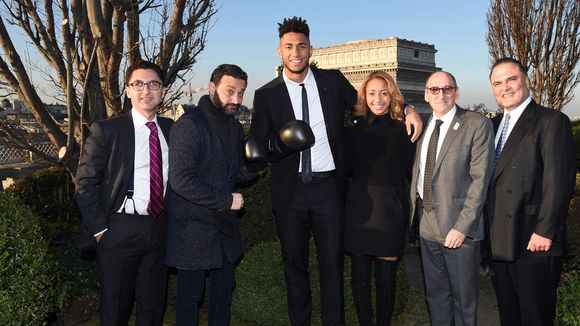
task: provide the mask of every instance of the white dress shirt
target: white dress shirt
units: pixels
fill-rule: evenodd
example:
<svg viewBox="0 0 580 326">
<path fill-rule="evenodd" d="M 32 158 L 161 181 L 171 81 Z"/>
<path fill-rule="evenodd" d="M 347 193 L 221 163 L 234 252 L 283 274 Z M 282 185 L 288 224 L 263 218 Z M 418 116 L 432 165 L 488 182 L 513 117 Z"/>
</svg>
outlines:
<svg viewBox="0 0 580 326">
<path fill-rule="evenodd" d="M 150 176 L 149 137 L 151 131 L 145 124 L 149 121 L 141 114 L 133 108 L 131 112 L 135 135 L 134 174 L 133 200 L 127 200 L 126 196 L 123 203 L 117 212 L 120 213 L 125 209 L 125 213 L 132 214 L 136 213 L 140 215 L 147 215 L 147 209 L 150 193 L 149 180 Z M 166 140 L 157 121 L 157 115 L 153 120 L 157 125 L 160 144 L 161 144 L 163 173 L 164 193 L 165 193 L 167 186 L 169 164 L 168 163 L 168 145 Z M 94 234 L 95 237 L 104 233 L 107 229 Z"/>
<path fill-rule="evenodd" d="M 504 114 L 502 120 L 497 130 L 495 137 L 495 146 L 496 148 L 505 122 L 505 113 L 509 113 L 510 119 L 506 136 L 504 137 L 506 142 L 517 121 L 520 117 L 525 109 L 531 101 L 531 97 L 528 97 L 525 101 L 516 108 L 508 112 L 504 110 Z M 505 143 L 502 145 L 505 146 Z"/>
<path fill-rule="evenodd" d="M 457 110 L 455 104 L 451 110 L 441 117 L 432 116 L 425 132 L 422 144 L 420 155 L 420 160 L 419 171 L 417 181 L 417 191 L 421 198 L 423 198 L 423 183 L 425 166 L 429 143 L 432 134 L 435 128 L 435 121 L 438 119 L 443 121 L 440 127 L 440 132 L 437 145 L 437 158 L 444 140 L 447 132 L 451 126 L 453 120 Z"/>
<path fill-rule="evenodd" d="M 335 166 L 329 142 L 317 85 L 312 71 L 308 67 L 308 72 L 306 77 L 302 83 L 304 83 L 307 93 L 309 112 L 309 121 L 315 138 L 315 142 L 311 149 L 312 172 L 321 172 L 334 170 Z M 283 73 L 283 77 L 288 91 L 296 119 L 302 120 L 302 85 L 291 80 Z M 299 173 L 302 169 L 300 159 Z"/>
</svg>

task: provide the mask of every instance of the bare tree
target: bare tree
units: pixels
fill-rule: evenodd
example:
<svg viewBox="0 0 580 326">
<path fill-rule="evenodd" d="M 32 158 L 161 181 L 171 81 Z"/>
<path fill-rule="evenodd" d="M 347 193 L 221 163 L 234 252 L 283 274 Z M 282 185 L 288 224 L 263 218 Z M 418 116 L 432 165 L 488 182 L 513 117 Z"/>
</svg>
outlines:
<svg viewBox="0 0 580 326">
<path fill-rule="evenodd" d="M 167 88 L 177 80 L 184 80 L 184 76 L 196 62 L 196 57 L 204 48 L 211 20 L 216 11 L 214 0 L 162 0 L 158 3 L 154 0 L 62 0 L 55 2 L 51 0 L 0 0 L 2 15 L 0 19 L 0 42 L 3 52 L 0 56 L 0 77 L 32 113 L 53 144 L 58 148 L 66 148 L 61 162 L 74 175 L 87 124 L 95 121 L 118 114 L 129 108 L 123 100 L 124 91 L 122 74 L 126 66 L 143 59 L 156 62 L 166 73 L 164 84 Z M 41 61 L 38 65 L 48 69 L 43 77 L 51 81 L 54 88 L 53 94 L 61 94 L 68 108 L 68 129 L 64 130 L 49 113 L 39 94 L 40 86 L 33 81 L 31 67 L 23 62 L 6 27 L 5 22 L 19 27 L 39 54 Z M 175 98 L 180 94 L 167 94 L 165 104 Z"/>
<path fill-rule="evenodd" d="M 475 104 L 471 104 L 467 105 L 466 109 L 471 111 L 476 112 L 481 114 L 486 115 L 488 114 L 488 110 L 486 104 L 482 102 L 481 103 Z"/>
<path fill-rule="evenodd" d="M 488 24 L 487 41 L 492 62 L 503 57 L 514 57 L 530 68 L 532 95 L 535 100 L 545 106 L 560 110 L 574 98 L 573 91 L 580 81 L 579 63 L 580 55 L 580 40 L 579 36 L 580 16 L 580 1 L 576 0 L 492 0 L 487 14 Z"/>
</svg>

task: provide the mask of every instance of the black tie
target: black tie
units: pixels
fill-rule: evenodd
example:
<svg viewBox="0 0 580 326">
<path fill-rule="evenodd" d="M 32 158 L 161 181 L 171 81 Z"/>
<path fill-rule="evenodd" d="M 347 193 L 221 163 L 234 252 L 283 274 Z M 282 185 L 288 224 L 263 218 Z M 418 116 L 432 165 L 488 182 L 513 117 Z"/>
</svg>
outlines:
<svg viewBox="0 0 580 326">
<path fill-rule="evenodd" d="M 432 190 L 432 182 L 436 161 L 437 149 L 438 141 L 440 133 L 440 127 L 443 121 L 438 119 L 435 122 L 436 124 L 430 139 L 429 141 L 424 173 L 423 192 L 423 207 L 427 212 L 431 211 L 434 207 L 433 203 Z"/>
<path fill-rule="evenodd" d="M 308 148 L 302 151 L 301 165 L 302 163 L 302 180 L 304 184 L 309 184 L 312 180 L 311 152 L 310 148 Z M 302 87 L 302 120 L 308 124 L 309 124 L 309 113 L 307 93 L 304 82 L 299 85 Z"/>
</svg>

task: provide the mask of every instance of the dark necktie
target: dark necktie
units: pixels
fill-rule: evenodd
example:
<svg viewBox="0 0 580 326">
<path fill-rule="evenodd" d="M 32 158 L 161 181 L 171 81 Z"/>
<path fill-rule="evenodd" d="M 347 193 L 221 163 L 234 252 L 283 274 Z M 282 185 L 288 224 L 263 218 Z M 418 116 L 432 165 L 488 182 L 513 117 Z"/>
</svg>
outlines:
<svg viewBox="0 0 580 326">
<path fill-rule="evenodd" d="M 304 184 L 309 184 L 312 180 L 311 152 L 310 148 L 308 148 L 302 151 L 301 165 L 302 163 L 302 180 Z M 308 124 L 309 124 L 309 113 L 307 93 L 305 88 L 305 84 L 301 82 L 300 86 L 302 87 L 302 120 Z"/>
<path fill-rule="evenodd" d="M 436 124 L 428 144 L 427 157 L 426 157 L 424 174 L 423 191 L 423 207 L 427 212 L 432 210 L 434 207 L 433 203 L 432 190 L 432 182 L 436 161 L 437 149 L 438 141 L 440 133 L 440 127 L 443 121 L 438 119 L 435 122 Z"/>
<path fill-rule="evenodd" d="M 163 202 L 163 183 L 162 160 L 162 155 L 157 126 L 156 126 L 155 122 L 147 122 L 146 126 L 151 130 L 149 138 L 150 164 L 150 197 L 147 209 L 148 214 L 154 217 L 159 216 L 163 210 L 164 203 Z"/>
<path fill-rule="evenodd" d="M 506 113 L 504 121 L 504 125 L 503 125 L 499 140 L 498 141 L 495 151 L 494 166 L 499 159 L 501 153 L 503 149 L 503 147 L 507 138 L 507 133 L 509 126 L 510 117 L 509 113 Z"/>
</svg>

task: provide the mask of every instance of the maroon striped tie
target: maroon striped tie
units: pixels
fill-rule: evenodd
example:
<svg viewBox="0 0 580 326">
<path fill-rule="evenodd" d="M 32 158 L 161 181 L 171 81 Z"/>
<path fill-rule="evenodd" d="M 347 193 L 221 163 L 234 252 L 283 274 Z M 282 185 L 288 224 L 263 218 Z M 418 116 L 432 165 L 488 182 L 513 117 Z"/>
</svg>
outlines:
<svg viewBox="0 0 580 326">
<path fill-rule="evenodd" d="M 147 212 L 154 217 L 159 216 L 163 210 L 163 183 L 162 160 L 162 153 L 158 133 L 158 129 L 155 122 L 147 122 L 146 126 L 151 130 L 149 138 L 150 162 L 150 197 L 147 209 Z"/>
</svg>

